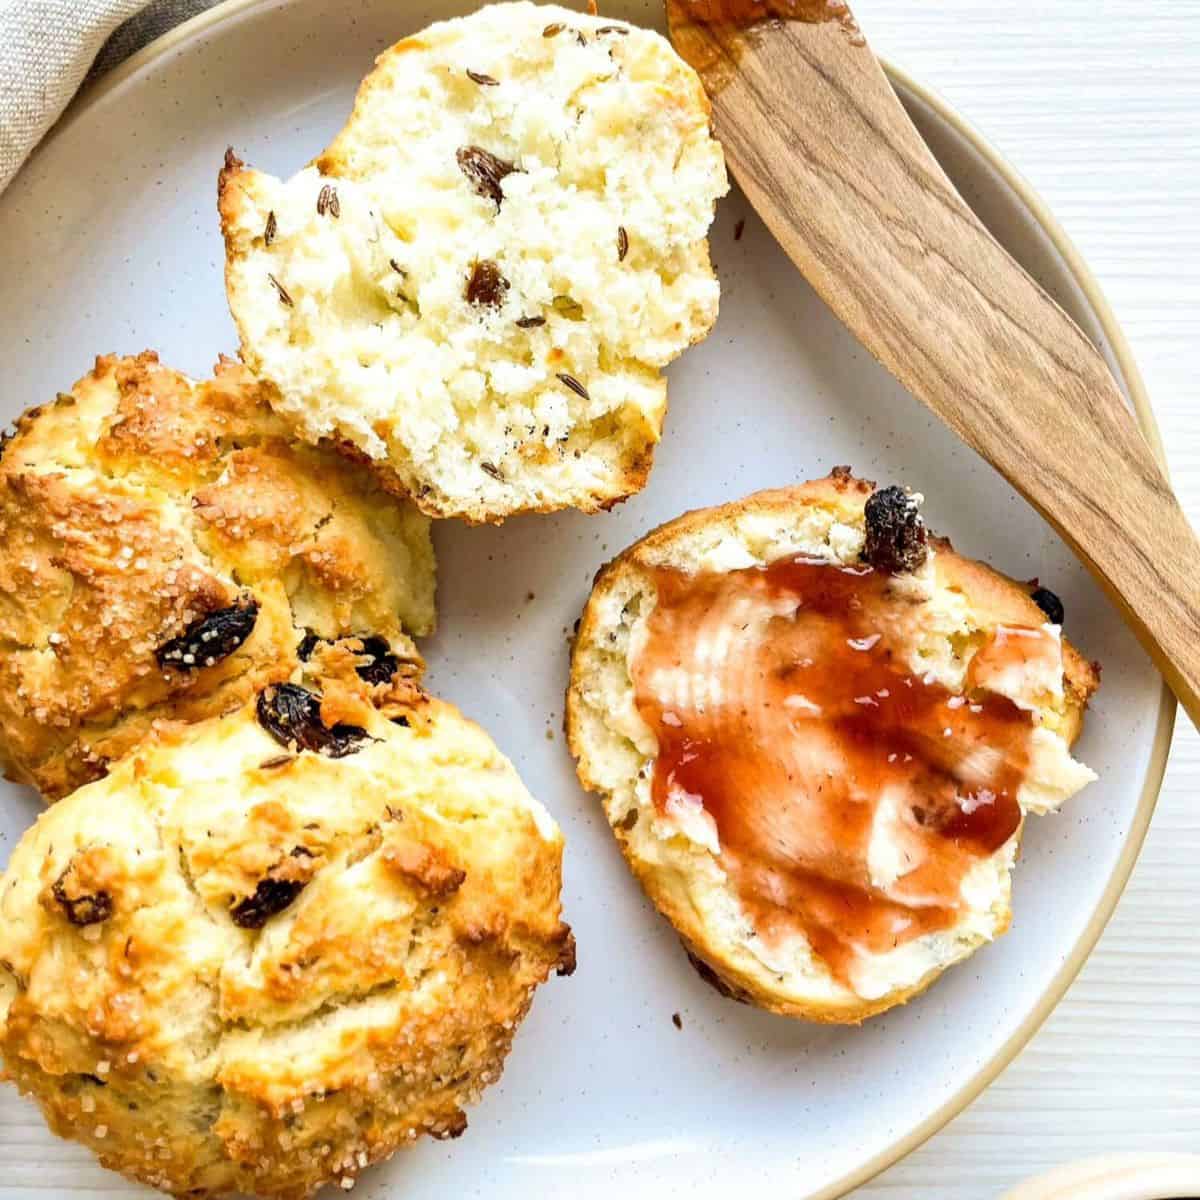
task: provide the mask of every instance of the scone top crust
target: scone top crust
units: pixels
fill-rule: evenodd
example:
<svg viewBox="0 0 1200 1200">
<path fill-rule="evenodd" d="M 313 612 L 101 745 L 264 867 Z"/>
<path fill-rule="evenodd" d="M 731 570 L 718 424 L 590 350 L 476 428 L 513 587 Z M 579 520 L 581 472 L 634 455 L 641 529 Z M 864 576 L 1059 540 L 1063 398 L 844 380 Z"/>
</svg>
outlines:
<svg viewBox="0 0 1200 1200">
<path fill-rule="evenodd" d="M 302 744 L 319 725 L 332 739 L 321 753 L 267 732 L 252 700 L 236 713 L 195 725 L 164 728 L 104 778 L 50 808 L 19 843 L 0 882 L 0 1053 L 9 1076 L 40 1103 L 53 1130 L 87 1144 L 106 1165 L 173 1194 L 305 1197 L 327 1182 L 351 1182 L 362 1169 L 422 1135 L 454 1138 L 466 1127 L 463 1107 L 496 1078 L 537 983 L 573 965 L 571 934 L 559 917 L 562 836 L 485 733 L 451 707 L 398 685 L 368 704 L 349 655 L 337 647 L 322 652 L 324 669 L 341 654 L 342 682 L 324 681 L 318 724 L 289 723 Z M 273 686 L 257 702 L 276 714 L 285 706 Z"/>
<path fill-rule="evenodd" d="M 650 534 L 611 563 L 598 578 L 578 631 L 568 701 L 568 734 L 584 785 L 600 793 L 618 841 L 647 892 L 673 923 L 709 978 L 729 992 L 774 1011 L 815 1020 L 856 1021 L 909 998 L 947 967 L 1008 927 L 1009 872 L 1019 839 L 1019 822 L 1009 841 L 971 868 L 964 880 L 956 923 L 856 961 L 849 972 L 836 972 L 802 935 L 768 938 L 734 882 L 713 823 L 683 807 L 665 811 L 653 798 L 660 745 L 641 708 L 635 678 L 659 598 L 656 582 L 677 575 L 718 578 L 800 557 L 833 565 L 858 564 L 869 539 L 864 509 L 877 490 L 841 469 L 829 478 L 687 515 Z M 900 600 L 900 648 L 908 673 L 955 696 L 967 689 L 973 662 L 981 672 L 990 659 L 981 653 L 1003 629 L 1043 629 L 1036 669 L 993 675 L 987 686 L 996 695 L 1030 713 L 1029 764 L 1017 795 L 1023 812 L 1052 809 L 1093 777 L 1068 754 L 1098 675 L 1059 634 L 1031 598 L 1029 589 L 955 553 L 947 541 L 930 538 L 921 566 L 891 576 Z M 739 645 L 730 662 L 754 661 L 732 630 L 700 639 L 714 662 L 701 674 L 711 705 L 738 686 L 738 670 L 719 665 L 723 641 Z M 679 712 L 698 702 L 701 677 L 690 685 L 667 671 L 665 687 L 678 697 Z M 870 871 L 888 863 L 887 847 L 872 834 Z M 879 556 L 904 549 L 896 539 L 871 551 Z"/>
<path fill-rule="evenodd" d="M 164 366 L 149 352 L 131 358 L 100 357 L 93 371 L 54 401 L 21 417 L 0 458 L 0 635 L 8 646 L 0 657 L 0 749 L 10 774 L 55 798 L 103 772 L 107 761 L 127 751 L 159 719 L 197 719 L 234 707 L 257 686 L 288 676 L 296 666 L 298 645 L 309 629 L 319 637 L 376 636 L 399 659 L 420 666 L 409 635 L 428 633 L 433 625 L 434 564 L 427 519 L 380 488 L 371 476 L 327 450 L 295 445 L 264 399 L 264 389 L 242 365 L 222 360 L 213 379 L 198 383 Z"/>
<path fill-rule="evenodd" d="M 698 78 L 658 33 L 552 6 L 513 3 L 489 5 L 469 17 L 438 23 L 386 50 L 362 85 L 350 121 L 313 166 L 285 183 L 229 160 L 221 176 L 220 208 L 227 249 L 227 287 L 246 362 L 279 387 L 273 402 L 310 439 L 333 437 L 369 459 L 429 514 L 493 522 L 517 511 L 607 507 L 644 484 L 666 408 L 661 368 L 710 330 L 719 297 L 705 242 L 716 199 L 728 189 L 722 154 L 709 129 L 710 111 Z"/>
</svg>

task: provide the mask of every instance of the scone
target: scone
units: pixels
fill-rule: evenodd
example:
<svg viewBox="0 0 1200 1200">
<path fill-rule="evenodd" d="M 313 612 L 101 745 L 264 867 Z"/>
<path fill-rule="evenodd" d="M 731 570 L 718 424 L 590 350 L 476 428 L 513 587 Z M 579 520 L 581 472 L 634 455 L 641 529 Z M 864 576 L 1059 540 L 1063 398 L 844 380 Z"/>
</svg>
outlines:
<svg viewBox="0 0 1200 1200">
<path fill-rule="evenodd" d="M 567 729 L 582 784 L 597 792 L 628 862 L 657 907 L 673 923 L 702 975 L 730 995 L 782 1014 L 825 1022 L 856 1022 L 911 998 L 948 967 L 1006 930 L 1010 919 L 1010 877 L 1025 814 L 1053 810 L 1095 776 L 1069 753 L 1099 674 L 1061 637 L 1062 607 L 1050 592 L 1011 581 L 926 533 L 915 496 L 855 479 L 843 467 L 830 477 L 680 517 L 629 548 L 599 574 L 578 630 L 568 698 Z"/>
<path fill-rule="evenodd" d="M 409 636 L 430 632 L 434 623 L 434 563 L 427 518 L 381 489 L 371 475 L 326 449 L 297 446 L 263 399 L 263 389 L 241 365 L 222 361 L 214 379 L 199 384 L 164 366 L 149 352 L 133 358 L 104 357 L 71 391 L 21 417 L 0 458 L 0 751 L 9 775 L 55 798 L 100 775 L 162 719 L 196 720 L 231 709 L 266 683 L 286 679 L 317 639 L 360 637 L 364 673 L 377 680 L 419 670 L 420 660 Z"/>
<path fill-rule="evenodd" d="M 697 76 L 657 33 L 553 6 L 508 2 L 435 25 L 387 50 L 361 86 L 351 118 L 314 164 L 286 182 L 244 167 L 231 153 L 220 176 L 219 204 L 227 254 L 226 283 L 244 361 L 279 389 L 272 402 L 308 440 L 338 439 L 431 515 L 494 522 L 519 511 L 605 508 L 639 490 L 646 481 L 667 405 L 662 367 L 707 333 L 717 316 L 718 292 L 705 241 L 716 201 L 728 188 L 722 152 L 710 132 L 710 109 Z"/>
<path fill-rule="evenodd" d="M 9 1078 L 38 1101 L 53 1131 L 89 1146 L 106 1166 L 173 1194 L 203 1197 L 233 1193 L 301 1199 L 329 1181 L 349 1187 L 362 1170 L 422 1136 L 457 1137 L 467 1126 L 463 1108 L 497 1077 L 537 984 L 573 966 L 573 941 L 560 917 L 561 833 L 487 735 L 450 706 L 396 684 L 374 705 L 344 682 L 328 682 L 322 698 L 308 679 L 270 686 L 232 715 L 162 730 L 110 772 L 47 810 L 17 846 L 0 884 L 0 1053 Z"/>
</svg>

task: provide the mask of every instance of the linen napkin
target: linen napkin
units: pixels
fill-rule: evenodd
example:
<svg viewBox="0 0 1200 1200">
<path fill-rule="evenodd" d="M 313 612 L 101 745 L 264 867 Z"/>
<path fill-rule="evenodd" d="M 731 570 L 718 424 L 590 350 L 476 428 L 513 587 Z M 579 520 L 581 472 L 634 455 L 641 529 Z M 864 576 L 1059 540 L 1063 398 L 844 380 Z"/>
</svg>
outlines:
<svg viewBox="0 0 1200 1200">
<path fill-rule="evenodd" d="M 0 191 L 5 188 L 30 153 L 64 110 L 95 62 L 97 71 L 108 69 L 166 29 L 210 6 L 215 0 L 43 0 L 0 0 Z"/>
</svg>

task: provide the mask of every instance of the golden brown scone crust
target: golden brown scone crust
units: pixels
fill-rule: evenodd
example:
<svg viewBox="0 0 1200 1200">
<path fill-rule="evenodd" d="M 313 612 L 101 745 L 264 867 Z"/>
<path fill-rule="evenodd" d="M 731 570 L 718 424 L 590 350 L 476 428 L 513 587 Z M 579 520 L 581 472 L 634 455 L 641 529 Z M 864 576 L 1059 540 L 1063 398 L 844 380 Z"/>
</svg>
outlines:
<svg viewBox="0 0 1200 1200">
<path fill-rule="evenodd" d="M 802 508 L 816 507 L 830 511 L 840 523 L 862 526 L 864 505 L 876 484 L 854 477 L 847 468 L 839 468 L 828 477 L 785 488 L 763 491 L 724 506 L 689 512 L 655 530 L 613 559 L 599 572 L 575 636 L 565 720 L 567 738 L 582 785 L 610 803 L 613 791 L 596 777 L 596 748 L 591 743 L 586 715 L 591 657 L 580 650 L 597 645 L 606 634 L 604 598 L 645 575 L 650 566 L 672 560 L 674 548 L 689 538 L 730 526 L 745 514 L 786 520 Z M 945 965 L 930 971 L 913 985 L 872 1000 L 846 992 L 834 999 L 807 998 L 802 1002 L 782 997 L 758 976 L 744 971 L 737 957 L 708 926 L 669 873 L 633 851 L 630 830 L 613 821 L 613 831 L 627 863 L 652 901 L 677 930 L 690 960 L 703 979 L 726 996 L 779 1014 L 820 1023 L 854 1024 L 904 1003 L 926 989 L 942 972 Z M 958 591 L 966 598 L 971 627 L 984 632 L 1000 624 L 1040 626 L 1047 618 L 1030 596 L 1038 581 L 1020 584 L 983 563 L 959 555 L 946 538 L 931 538 L 937 587 Z M 1043 713 L 1043 723 L 1061 735 L 1069 746 L 1079 737 L 1087 703 L 1099 685 L 1099 666 L 1086 660 L 1064 637 L 1062 641 L 1064 674 L 1062 700 L 1055 711 Z M 1006 932 L 1012 917 L 1006 893 L 993 911 L 993 937 Z"/>
<path fill-rule="evenodd" d="M 197 720 L 230 709 L 267 682 L 286 678 L 296 666 L 297 645 L 309 627 L 325 638 L 378 634 L 416 671 L 420 663 L 408 635 L 430 632 L 433 624 L 433 558 L 426 519 L 381 491 L 370 477 L 326 450 L 295 446 L 264 400 L 263 388 L 241 365 L 222 359 L 213 380 L 196 384 L 146 353 L 131 358 L 99 357 L 94 370 L 51 404 L 25 413 L 0 457 L 0 750 L 9 774 L 55 798 L 104 773 L 106 763 L 126 753 L 160 720 Z M 155 651 L 213 612 L 249 602 L 259 605 L 248 638 L 230 654 L 208 666 L 160 666 Z"/>
<path fill-rule="evenodd" d="M 105 777 L 49 809 L 20 842 L 0 883 L 0 1056 L 11 1079 L 39 1102 L 53 1131 L 88 1145 L 106 1166 L 171 1193 L 202 1196 L 242 1192 L 291 1200 L 345 1180 L 423 1135 L 457 1137 L 467 1125 L 462 1107 L 498 1076 L 535 987 L 553 970 L 568 974 L 575 955 L 569 929 L 560 919 L 561 835 L 486 734 L 451 707 L 400 684 L 367 704 L 364 686 L 343 669 L 341 681 L 326 681 L 324 720 L 358 721 L 373 738 L 345 758 L 287 750 L 260 727 L 253 700 L 232 714 L 196 725 L 165 727 Z M 322 669 L 338 667 L 330 650 Z"/>
</svg>

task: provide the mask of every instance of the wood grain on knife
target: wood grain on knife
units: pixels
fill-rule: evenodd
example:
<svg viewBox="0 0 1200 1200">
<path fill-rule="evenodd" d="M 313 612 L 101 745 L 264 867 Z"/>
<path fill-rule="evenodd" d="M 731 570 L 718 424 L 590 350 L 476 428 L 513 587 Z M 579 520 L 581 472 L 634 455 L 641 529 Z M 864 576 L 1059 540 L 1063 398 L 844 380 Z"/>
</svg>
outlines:
<svg viewBox="0 0 1200 1200">
<path fill-rule="evenodd" d="M 806 0 L 772 0 L 792 18 L 742 26 L 756 0 L 673 0 L 667 11 L 675 44 L 702 74 L 713 101 L 715 126 L 738 181 L 781 245 L 836 314 L 896 377 L 1026 496 L 1077 551 L 1121 610 L 1196 723 L 1200 723 L 1200 546 L 1102 358 L 1074 323 L 994 240 L 955 191 L 908 118 L 844 5 L 811 6 Z"/>
</svg>

